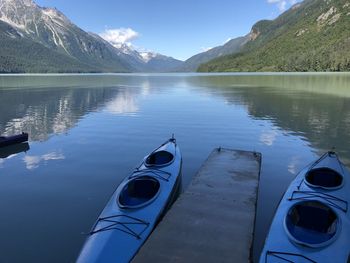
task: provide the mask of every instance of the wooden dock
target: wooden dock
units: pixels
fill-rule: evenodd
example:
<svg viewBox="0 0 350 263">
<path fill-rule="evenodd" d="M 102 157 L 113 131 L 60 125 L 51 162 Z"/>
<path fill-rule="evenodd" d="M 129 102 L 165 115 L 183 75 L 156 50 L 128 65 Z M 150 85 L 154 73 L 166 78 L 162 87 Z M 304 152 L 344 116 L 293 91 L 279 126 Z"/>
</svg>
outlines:
<svg viewBox="0 0 350 263">
<path fill-rule="evenodd" d="M 187 190 L 182 194 L 169 211 L 134 258 L 132 262 L 250 262 L 252 257 L 252 246 L 256 208 L 257 193 L 261 162 L 261 154 L 253 152 L 239 151 L 219 148 L 213 151 L 194 178 Z"/>
</svg>

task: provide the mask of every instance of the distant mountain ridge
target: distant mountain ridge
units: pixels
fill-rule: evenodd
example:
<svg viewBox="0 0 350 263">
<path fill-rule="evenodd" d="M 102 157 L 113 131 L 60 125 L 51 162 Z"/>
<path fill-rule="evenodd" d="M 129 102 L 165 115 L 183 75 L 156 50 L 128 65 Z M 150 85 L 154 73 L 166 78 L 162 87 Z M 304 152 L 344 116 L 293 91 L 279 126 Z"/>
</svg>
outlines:
<svg viewBox="0 0 350 263">
<path fill-rule="evenodd" d="M 134 71 L 143 72 L 167 72 L 172 71 L 182 65 L 183 61 L 178 60 L 171 57 L 160 54 L 155 52 L 147 51 L 136 51 L 133 47 L 128 45 L 124 43 L 122 43 L 113 46 L 118 50 L 118 55 L 122 57 L 132 65 Z"/>
<path fill-rule="evenodd" d="M 261 71 L 350 71 L 350 0 L 306 0 L 295 5 L 274 20 L 263 20 L 258 22 L 253 26 L 250 34 L 252 39 L 243 45 L 240 51 L 226 56 L 216 58 L 200 66 L 197 71 L 204 72 Z"/>
<path fill-rule="evenodd" d="M 86 32 L 75 25 L 62 13 L 54 8 L 40 7 L 31 0 L 0 0 L 0 44 L 2 48 L 0 50 L 0 72 L 119 72 L 136 72 L 140 71 L 145 72 L 171 69 L 172 67 L 177 67 L 181 62 L 172 58 L 159 55 L 153 55 L 151 59 L 145 62 L 140 54 L 136 51 L 125 52 L 123 49 L 116 48 L 96 34 Z"/>
<path fill-rule="evenodd" d="M 196 71 L 199 66 L 204 63 L 208 62 L 213 59 L 222 56 L 239 52 L 244 45 L 250 40 L 250 36 L 248 33 L 248 35 L 229 40 L 224 45 L 215 47 L 210 49 L 206 51 L 195 55 L 186 60 L 177 70 L 178 71 L 191 72 Z"/>
</svg>

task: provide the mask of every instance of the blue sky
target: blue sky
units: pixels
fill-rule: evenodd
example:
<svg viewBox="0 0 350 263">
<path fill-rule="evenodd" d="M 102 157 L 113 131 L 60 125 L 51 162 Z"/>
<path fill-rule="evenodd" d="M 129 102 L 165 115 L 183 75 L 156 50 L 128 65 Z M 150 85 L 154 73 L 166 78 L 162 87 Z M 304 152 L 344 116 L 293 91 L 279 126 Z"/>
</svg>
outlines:
<svg viewBox="0 0 350 263">
<path fill-rule="evenodd" d="M 55 7 L 62 12 L 74 23 L 84 30 L 100 34 L 114 43 L 125 42 L 140 50 L 150 50 L 182 60 L 186 59 L 209 48 L 224 44 L 229 39 L 247 34 L 255 22 L 262 19 L 274 19 L 298 0 L 246 0 L 242 1 L 232 0 L 154 0 L 100 0 L 96 1 L 78 0 L 33 0 L 41 6 Z"/>
</svg>

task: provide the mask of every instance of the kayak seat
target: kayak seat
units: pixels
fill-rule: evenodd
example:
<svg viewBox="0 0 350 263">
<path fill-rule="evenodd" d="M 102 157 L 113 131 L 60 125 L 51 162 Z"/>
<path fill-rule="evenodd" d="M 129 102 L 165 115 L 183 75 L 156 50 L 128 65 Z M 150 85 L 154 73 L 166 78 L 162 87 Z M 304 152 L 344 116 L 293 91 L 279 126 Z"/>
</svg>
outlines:
<svg viewBox="0 0 350 263">
<path fill-rule="evenodd" d="M 141 176 L 143 177 L 134 178 L 127 182 L 127 183 L 123 188 L 120 193 L 118 199 L 118 203 L 121 207 L 126 208 L 137 208 L 142 207 L 146 205 L 152 201 L 157 195 L 160 189 L 160 184 L 158 180 L 152 177 L 148 176 Z"/>
<path fill-rule="evenodd" d="M 154 152 L 147 157 L 145 162 L 147 166 L 158 165 L 164 165 L 168 164 L 172 162 L 174 158 L 174 155 L 171 153 L 167 151 L 157 151 L 155 152 Z"/>
<path fill-rule="evenodd" d="M 321 203 L 317 201 L 305 201 L 307 202 L 302 202 L 295 205 L 289 210 L 286 219 L 286 225 L 287 229 L 292 237 L 298 242 L 305 244 L 315 245 L 324 243 L 332 239 L 335 235 L 337 231 L 338 223 L 338 218 L 334 211 L 326 205 Z"/>
<path fill-rule="evenodd" d="M 311 186 L 318 187 L 331 188 L 335 188 L 341 186 L 343 182 L 343 176 L 342 176 L 337 172 L 329 168 L 316 168 L 318 169 L 314 169 L 310 170 L 305 176 L 305 179 L 307 183 Z"/>
</svg>

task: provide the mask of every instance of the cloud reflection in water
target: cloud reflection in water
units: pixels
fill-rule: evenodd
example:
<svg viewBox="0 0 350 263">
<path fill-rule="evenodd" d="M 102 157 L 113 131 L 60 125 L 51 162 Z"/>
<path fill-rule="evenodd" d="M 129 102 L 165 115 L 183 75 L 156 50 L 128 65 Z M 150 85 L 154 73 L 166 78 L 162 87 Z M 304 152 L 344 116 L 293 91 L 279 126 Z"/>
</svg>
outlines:
<svg viewBox="0 0 350 263">
<path fill-rule="evenodd" d="M 30 170 L 38 168 L 41 162 L 46 162 L 52 160 L 61 160 L 65 159 L 65 156 L 61 153 L 52 152 L 40 156 L 34 155 L 28 155 L 23 158 L 24 161 L 28 170 Z"/>
<path fill-rule="evenodd" d="M 299 172 L 301 161 L 299 156 L 293 156 L 289 164 L 288 165 L 288 171 L 292 174 L 296 175 Z"/>
<path fill-rule="evenodd" d="M 274 143 L 278 134 L 279 133 L 275 130 L 267 130 L 269 131 L 264 130 L 260 136 L 260 142 L 268 146 L 272 146 Z"/>
<path fill-rule="evenodd" d="M 132 94 L 126 93 L 122 93 L 117 96 L 112 100 L 106 103 L 105 110 L 106 111 L 113 114 L 133 114 L 138 112 L 139 108 L 136 103 L 135 96 Z"/>
</svg>

